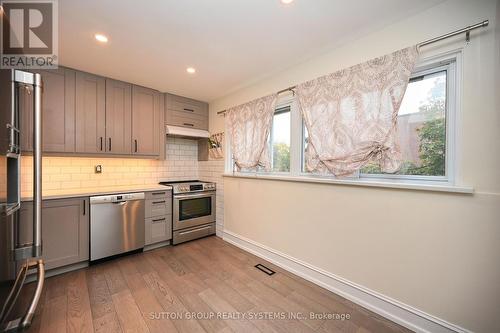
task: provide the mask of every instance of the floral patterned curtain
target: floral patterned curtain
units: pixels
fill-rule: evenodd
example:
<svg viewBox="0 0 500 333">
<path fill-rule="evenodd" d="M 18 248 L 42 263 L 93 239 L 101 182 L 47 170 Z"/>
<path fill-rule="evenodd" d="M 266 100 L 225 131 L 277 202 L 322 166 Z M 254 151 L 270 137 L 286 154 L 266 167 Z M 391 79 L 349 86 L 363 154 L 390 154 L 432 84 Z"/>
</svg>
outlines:
<svg viewBox="0 0 500 333">
<path fill-rule="evenodd" d="M 401 154 L 396 138 L 396 127 L 397 115 L 412 71 L 418 55 L 417 48 L 413 46 L 336 72 L 301 84 L 297 86 L 297 94 L 300 107 L 309 135 L 308 147 L 306 153 L 306 171 L 321 173 L 329 173 L 339 176 L 352 174 L 371 161 L 378 163 L 384 172 L 394 173 L 401 167 Z"/>
<path fill-rule="evenodd" d="M 226 130 L 230 140 L 232 154 L 236 165 L 239 169 L 252 170 L 260 169 L 265 170 L 269 170 L 271 165 L 268 140 L 277 98 L 277 94 L 273 94 L 265 97 L 260 98 L 239 106 L 229 109 L 226 113 Z"/>
</svg>

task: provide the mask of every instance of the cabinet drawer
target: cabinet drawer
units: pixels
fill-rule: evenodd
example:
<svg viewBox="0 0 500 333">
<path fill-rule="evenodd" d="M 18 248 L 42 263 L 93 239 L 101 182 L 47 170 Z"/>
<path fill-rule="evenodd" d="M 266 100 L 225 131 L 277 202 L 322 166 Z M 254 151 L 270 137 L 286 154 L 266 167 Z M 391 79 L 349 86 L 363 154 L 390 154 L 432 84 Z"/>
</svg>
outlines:
<svg viewBox="0 0 500 333">
<path fill-rule="evenodd" d="M 207 116 L 206 108 L 200 105 L 196 105 L 187 103 L 184 103 L 176 101 L 172 101 L 169 106 L 168 109 L 170 110 L 182 112 L 190 114 L 194 114 L 203 116 Z"/>
<path fill-rule="evenodd" d="M 145 203 L 145 218 L 163 216 L 172 214 L 171 209 L 171 198 L 162 197 L 164 198 L 160 198 L 152 200 L 146 200 Z"/>
<path fill-rule="evenodd" d="M 208 117 L 203 117 L 192 115 L 184 115 L 179 112 L 172 111 L 168 110 L 167 113 L 167 125 L 179 126 L 189 128 L 194 128 L 199 129 L 208 130 Z"/>
<path fill-rule="evenodd" d="M 169 190 L 162 190 L 150 192 L 146 192 L 145 195 L 145 200 L 162 200 L 166 198 L 170 198 L 168 199 L 171 200 L 172 194 L 171 189 L 167 189 Z"/>
<path fill-rule="evenodd" d="M 145 223 L 145 244 L 148 245 L 153 244 L 159 242 L 168 240 L 172 238 L 172 232 L 171 215 L 166 216 L 151 218 L 146 218 Z"/>
<path fill-rule="evenodd" d="M 170 111 L 176 111 L 189 114 L 193 114 L 208 117 L 208 108 L 206 103 L 179 96 L 173 95 L 167 95 L 167 109 Z"/>
<path fill-rule="evenodd" d="M 212 224 L 194 227 L 189 229 L 179 230 L 174 232 L 174 237 L 173 244 L 175 245 L 187 241 L 207 236 L 211 235 L 216 233 L 215 225 L 213 222 Z"/>
</svg>

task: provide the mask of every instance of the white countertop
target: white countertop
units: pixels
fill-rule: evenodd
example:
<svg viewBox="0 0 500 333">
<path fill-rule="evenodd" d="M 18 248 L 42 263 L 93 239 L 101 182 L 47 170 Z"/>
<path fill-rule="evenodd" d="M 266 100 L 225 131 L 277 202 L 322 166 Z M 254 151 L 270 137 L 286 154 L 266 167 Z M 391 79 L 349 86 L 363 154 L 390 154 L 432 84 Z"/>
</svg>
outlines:
<svg viewBox="0 0 500 333">
<path fill-rule="evenodd" d="M 77 197 L 85 197 L 99 195 L 115 194 L 137 192 L 143 192 L 171 190 L 172 186 L 167 186 L 156 184 L 150 184 L 148 185 L 140 185 L 118 186 L 74 189 L 54 190 L 43 190 L 42 196 L 43 200 L 59 199 Z M 22 193 L 21 198 L 22 201 L 32 201 L 32 193 Z"/>
</svg>

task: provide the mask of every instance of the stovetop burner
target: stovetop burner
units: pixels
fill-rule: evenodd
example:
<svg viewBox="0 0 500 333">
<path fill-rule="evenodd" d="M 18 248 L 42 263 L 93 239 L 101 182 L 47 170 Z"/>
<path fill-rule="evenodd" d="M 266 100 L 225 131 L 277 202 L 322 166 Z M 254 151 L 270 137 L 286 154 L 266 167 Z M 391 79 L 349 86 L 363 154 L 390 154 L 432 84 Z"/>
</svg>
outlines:
<svg viewBox="0 0 500 333">
<path fill-rule="evenodd" d="M 216 189 L 216 183 L 196 180 L 190 180 L 186 181 L 172 181 L 160 182 L 159 185 L 171 186 L 173 189 L 173 194 L 190 193 L 194 192 L 198 192 L 215 191 Z"/>
<path fill-rule="evenodd" d="M 203 182 L 199 180 L 183 180 L 181 181 L 164 181 L 159 183 L 159 184 L 164 185 L 169 185 L 171 186 L 173 184 L 190 183 Z"/>
</svg>

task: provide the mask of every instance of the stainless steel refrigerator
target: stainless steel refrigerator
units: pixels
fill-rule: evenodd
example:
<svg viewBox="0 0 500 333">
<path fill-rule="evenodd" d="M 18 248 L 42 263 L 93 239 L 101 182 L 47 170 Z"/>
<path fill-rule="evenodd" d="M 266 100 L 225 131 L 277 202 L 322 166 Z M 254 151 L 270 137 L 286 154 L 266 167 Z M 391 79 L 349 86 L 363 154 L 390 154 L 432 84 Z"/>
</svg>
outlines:
<svg viewBox="0 0 500 333">
<path fill-rule="evenodd" d="M 31 323 L 42 292 L 44 280 L 44 264 L 41 258 L 42 252 L 41 230 L 42 226 L 41 215 L 42 192 L 41 183 L 41 155 L 42 79 L 40 74 L 27 72 L 19 70 L 5 70 L 0 70 L 0 225 L 0 332 L 13 332 L 27 328 Z M 19 223 L 19 217 L 21 205 L 21 128 L 26 131 L 32 131 L 33 169 L 33 219 L 29 226 L 31 235 L 29 243 L 23 243 Z M 28 288 L 26 282 L 27 277 L 32 274 L 36 277 L 36 281 Z M 22 118 L 29 114 L 30 122 Z M 22 127 L 21 123 L 30 124 Z M 21 113 L 21 104 L 24 109 Z"/>
</svg>

